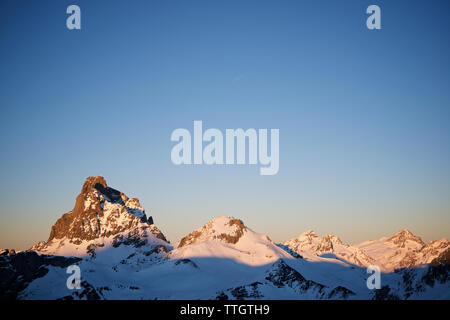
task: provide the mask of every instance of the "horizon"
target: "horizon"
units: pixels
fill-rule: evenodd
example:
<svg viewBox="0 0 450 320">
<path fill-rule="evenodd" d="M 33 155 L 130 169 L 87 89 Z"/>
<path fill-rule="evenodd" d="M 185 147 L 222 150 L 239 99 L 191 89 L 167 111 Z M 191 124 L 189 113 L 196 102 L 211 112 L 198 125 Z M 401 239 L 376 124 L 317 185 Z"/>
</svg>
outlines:
<svg viewBox="0 0 450 320">
<path fill-rule="evenodd" d="M 320 237 L 327 235 L 332 235 L 336 236 L 346 244 L 352 246 L 360 244 L 368 241 L 377 240 L 384 238 L 388 238 L 399 233 L 403 231 L 408 231 L 421 239 L 426 243 L 433 241 L 448 240 L 448 238 L 444 237 L 436 239 L 425 240 L 421 235 L 416 233 L 412 231 L 407 228 L 401 228 L 391 234 L 382 235 L 377 238 L 371 239 L 363 239 L 357 242 L 348 242 L 339 235 L 332 232 L 319 233 L 314 229 L 306 229 L 302 231 L 295 236 L 286 239 L 282 239 L 278 241 L 273 241 L 279 245 L 285 242 L 296 238 L 307 232 L 312 231 Z M 199 229 L 207 223 L 220 217 L 224 217 L 240 219 L 244 224 L 248 228 L 257 233 L 261 233 L 250 226 L 244 220 L 237 216 L 229 215 L 223 214 L 225 215 L 218 215 L 211 217 L 202 224 L 197 227 L 174 239 L 167 235 L 172 233 L 168 232 L 163 229 L 156 223 L 154 223 L 158 228 L 166 237 L 171 244 L 175 244 L 180 242 L 182 238 L 186 236 L 195 230 Z M 35 244 L 41 241 L 48 241 L 46 240 L 38 240 L 29 245 L 23 248 L 17 248 L 0 246 L 0 249 L 13 249 L 17 251 L 22 251 L 26 250 L 30 248 Z M 112 188 L 123 193 L 130 198 L 134 198 L 130 196 L 124 191 L 109 185 L 107 179 L 101 175 L 91 176 L 85 178 L 87 179 L 93 177 L 103 177 L 106 181 L 107 185 Z M 147 217 L 152 217 L 153 221 L 155 220 L 155 216 L 146 212 Z M 68 210 L 68 211 L 61 213 L 60 217 L 61 216 L 66 213 L 70 213 L 72 209 Z M 266 234 L 269 238 L 273 239 L 270 234 Z M 49 227 L 50 231 L 51 227 L 56 221 Z"/>
<path fill-rule="evenodd" d="M 334 234 L 350 245 L 389 236 L 405 228 L 425 241 L 450 239 L 450 36 L 450 1 L 376 1 L 382 8 L 382 29 L 368 30 L 366 8 L 373 2 L 365 0 L 306 2 L 287 0 L 281 4 L 276 1 L 176 1 L 172 2 L 136 1 L 129 5 L 107 1 L 76 1 L 82 10 L 81 31 L 66 28 L 66 9 L 70 2 L 5 0 L 0 3 L 0 147 L 3 153 L 0 173 L 0 247 L 22 250 L 48 238 L 51 227 L 62 214 L 71 211 L 86 176 L 103 175 L 111 187 L 137 198 L 167 238 L 175 242 L 216 216 L 234 216 L 259 233 L 267 235 L 277 243 L 291 239 L 310 229 L 321 235 Z M 259 175 L 260 165 L 175 165 L 171 160 L 171 133 L 178 128 L 192 128 L 194 120 L 201 120 L 204 129 L 266 128 L 279 130 L 279 170 L 272 176 Z"/>
</svg>

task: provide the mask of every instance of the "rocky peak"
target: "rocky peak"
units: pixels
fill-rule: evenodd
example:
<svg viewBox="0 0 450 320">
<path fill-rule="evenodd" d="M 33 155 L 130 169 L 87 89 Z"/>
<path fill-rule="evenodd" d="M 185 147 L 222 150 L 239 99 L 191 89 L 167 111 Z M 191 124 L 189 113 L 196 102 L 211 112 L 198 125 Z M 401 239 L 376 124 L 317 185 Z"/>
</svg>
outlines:
<svg viewBox="0 0 450 320">
<path fill-rule="evenodd" d="M 285 242 L 284 244 L 288 245 L 288 244 L 292 245 L 297 244 L 311 244 L 319 239 L 319 236 L 312 230 L 308 230 L 304 232 L 297 237 Z"/>
<path fill-rule="evenodd" d="M 443 238 L 439 240 L 431 240 L 427 245 L 427 246 L 441 248 L 445 248 L 450 245 L 450 241 L 448 239 L 444 238 Z"/>
<path fill-rule="evenodd" d="M 194 231 L 185 237 L 181 239 L 181 240 L 178 246 L 180 248 L 187 245 L 208 240 L 219 240 L 223 241 L 227 243 L 233 244 L 237 243 L 247 230 L 247 229 L 242 221 L 238 219 L 231 217 L 221 216 L 211 220 L 202 227 Z"/>
<path fill-rule="evenodd" d="M 323 236 L 320 243 L 317 248 L 317 251 L 325 252 L 328 251 L 333 251 L 334 249 L 334 245 L 338 244 L 340 245 L 344 245 L 343 242 L 336 236 L 327 234 Z"/>
<path fill-rule="evenodd" d="M 425 244 L 420 237 L 416 236 L 410 231 L 407 229 L 402 229 L 386 240 L 389 242 L 393 243 L 402 248 L 406 247 L 408 241 L 412 242 L 417 246 L 423 247 Z"/>
<path fill-rule="evenodd" d="M 430 265 L 433 267 L 434 266 L 443 265 L 450 266 L 450 248 L 448 248 L 444 251 L 432 261 L 431 261 Z M 449 276 L 448 273 L 447 276 Z"/>
<path fill-rule="evenodd" d="M 86 179 L 83 185 L 81 192 L 81 194 L 86 194 L 92 191 L 93 189 L 102 188 L 106 189 L 107 185 L 105 180 L 103 176 L 99 175 L 100 176 L 94 176 L 96 177 L 91 176 L 87 178 Z"/>
<path fill-rule="evenodd" d="M 406 228 L 399 230 L 395 235 L 399 236 L 402 235 L 409 237 L 413 237 L 414 235 L 411 231 Z"/>
<path fill-rule="evenodd" d="M 315 250 L 324 251 L 328 251 L 332 250 L 333 244 L 337 244 L 344 245 L 342 241 L 336 236 L 327 234 L 320 238 L 313 230 L 308 230 L 297 237 L 284 243 L 284 244 L 294 246 L 307 247 Z"/>
<path fill-rule="evenodd" d="M 80 193 L 77 197 L 73 210 L 65 214 L 52 226 L 49 238 L 47 242 L 57 239 L 68 238 L 72 243 L 79 244 L 84 240 L 88 241 L 102 237 L 109 237 L 125 231 L 135 229 L 138 227 L 146 227 L 153 224 L 153 218 L 147 217 L 137 198 L 128 198 L 124 193 L 107 186 L 105 179 L 101 176 L 87 178 L 84 183 Z"/>
<path fill-rule="evenodd" d="M 298 237 L 301 238 L 318 238 L 318 236 L 315 232 L 314 230 L 307 230 L 307 231 L 303 233 Z"/>
</svg>

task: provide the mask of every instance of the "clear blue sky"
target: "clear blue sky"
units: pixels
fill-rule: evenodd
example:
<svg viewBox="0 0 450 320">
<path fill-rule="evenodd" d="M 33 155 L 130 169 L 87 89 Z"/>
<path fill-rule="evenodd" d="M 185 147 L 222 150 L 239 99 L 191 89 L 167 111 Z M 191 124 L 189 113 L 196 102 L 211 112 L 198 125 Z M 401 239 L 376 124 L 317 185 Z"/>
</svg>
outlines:
<svg viewBox="0 0 450 320">
<path fill-rule="evenodd" d="M 104 175 L 109 185 L 138 198 L 161 230 L 174 242 L 218 214 L 236 216 L 256 231 L 268 234 L 275 241 L 286 240 L 312 228 L 320 234 L 332 233 L 351 243 L 391 234 L 405 227 L 427 240 L 450 237 L 450 38 L 450 1 L 382 1 L 378 0 L 306 1 L 197 1 L 38 1 L 2 0 L 0 4 L 0 247 L 26 248 L 38 241 L 47 239 L 51 226 L 61 215 L 72 208 L 85 178 L 90 175 Z M 280 170 L 276 176 L 259 176 L 259 166 L 174 166 L 170 159 L 170 132 L 180 127 L 192 130 L 193 120 L 202 120 L 205 128 L 280 128 Z M 382 10 L 382 31 L 367 30 L 365 9 L 371 4 L 378 4 Z M 66 28 L 66 7 L 78 3 L 82 13 L 82 31 L 71 31 Z"/>
</svg>

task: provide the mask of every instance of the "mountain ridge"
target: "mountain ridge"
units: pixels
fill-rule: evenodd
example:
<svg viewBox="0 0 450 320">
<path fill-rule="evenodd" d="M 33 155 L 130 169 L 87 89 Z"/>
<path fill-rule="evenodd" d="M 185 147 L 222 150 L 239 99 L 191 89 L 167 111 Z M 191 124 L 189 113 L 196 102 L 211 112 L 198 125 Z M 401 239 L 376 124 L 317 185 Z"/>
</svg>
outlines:
<svg viewBox="0 0 450 320">
<path fill-rule="evenodd" d="M 255 232 L 238 218 L 223 216 L 215 217 L 182 238 L 177 245 L 170 244 L 145 211 L 137 198 L 130 198 L 123 193 L 108 186 L 103 176 L 87 177 L 75 202 L 74 208 L 60 217 L 52 227 L 47 241 L 39 242 L 26 251 L 0 250 L 0 298 L 7 299 L 394 299 L 419 299 L 432 297 L 450 299 L 449 243 L 447 239 L 426 243 L 405 228 L 390 236 L 353 245 L 346 244 L 338 236 L 327 234 L 321 237 L 312 230 L 305 231 L 297 237 L 279 244 L 275 243 L 266 235 Z M 366 287 L 366 267 L 376 264 L 382 269 L 383 289 L 372 291 Z M 82 288 L 74 291 L 65 287 L 67 275 L 64 269 L 73 264 L 78 265 L 82 273 Z"/>
</svg>

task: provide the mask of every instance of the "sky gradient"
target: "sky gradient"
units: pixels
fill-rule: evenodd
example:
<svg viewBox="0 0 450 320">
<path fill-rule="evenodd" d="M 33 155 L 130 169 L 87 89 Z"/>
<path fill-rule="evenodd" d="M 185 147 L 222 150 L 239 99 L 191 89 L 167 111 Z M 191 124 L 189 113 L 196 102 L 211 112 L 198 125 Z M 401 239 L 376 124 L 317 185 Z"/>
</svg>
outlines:
<svg viewBox="0 0 450 320">
<path fill-rule="evenodd" d="M 64 213 L 72 209 L 85 177 L 102 174 L 110 186 L 138 199 L 170 241 L 176 241 L 215 216 L 226 215 L 239 217 L 253 230 L 269 235 L 275 241 L 284 241 L 312 228 L 319 234 L 331 233 L 350 243 L 386 236 L 406 227 L 427 241 L 450 236 L 450 36 L 450 1 L 287 1 L 135 1 L 131 4 L 113 1 L 0 1 L 0 248 L 24 249 L 48 237 L 51 225 Z M 174 166 L 170 159 L 172 131 L 177 128 L 193 129 L 193 120 L 202 120 L 204 128 L 276 128 L 280 129 L 280 169 L 276 176 L 259 176 L 259 166 Z M 382 29 L 373 31 L 366 29 L 366 7 L 377 3 L 382 9 Z M 81 6 L 82 30 L 66 29 L 66 9 L 71 3 Z"/>
</svg>

